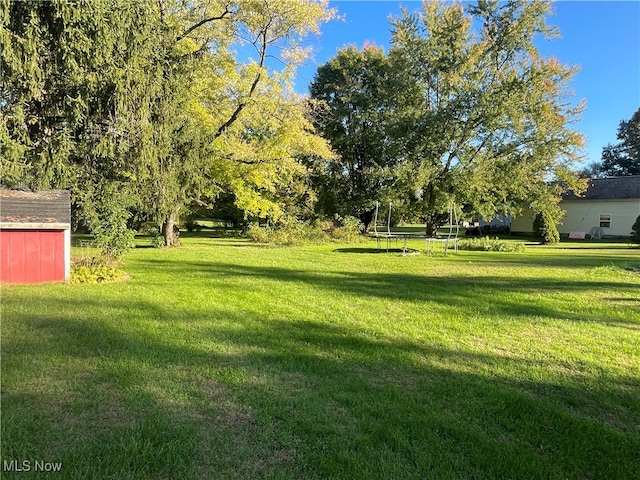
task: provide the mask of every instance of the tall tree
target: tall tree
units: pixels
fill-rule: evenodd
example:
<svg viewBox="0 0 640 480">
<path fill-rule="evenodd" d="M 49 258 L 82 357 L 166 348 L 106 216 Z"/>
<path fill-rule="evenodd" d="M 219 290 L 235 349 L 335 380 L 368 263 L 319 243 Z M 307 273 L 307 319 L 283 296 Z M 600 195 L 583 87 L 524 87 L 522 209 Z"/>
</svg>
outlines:
<svg viewBox="0 0 640 480">
<path fill-rule="evenodd" d="M 113 148 L 114 120 L 117 108 L 113 81 L 122 37 L 131 25 L 131 15 L 115 16 L 121 12 L 122 3 L 112 2 L 113 10 L 104 2 L 49 2 L 1 0 L 0 7 L 0 144 L 3 166 L 3 179 L 6 185 L 34 188 L 65 186 L 76 174 L 74 165 L 80 158 L 85 162 L 88 148 L 98 157 Z M 111 175 L 121 166 L 112 161 L 108 166 Z"/>
<path fill-rule="evenodd" d="M 499 2 L 491 0 L 482 0 L 464 10 L 460 4 L 445 4 L 435 1 L 425 1 L 419 14 L 405 13 L 393 22 L 392 48 L 389 55 L 394 75 L 395 137 L 403 141 L 403 155 L 397 187 L 405 193 L 405 202 L 427 222 L 427 233 L 432 234 L 453 200 L 468 213 L 482 214 L 487 219 L 498 213 L 517 213 L 525 207 L 553 212 L 556 218 L 561 214 L 557 205 L 558 191 L 568 184 L 578 189 L 568 167 L 579 158 L 582 136 L 568 127 L 583 106 L 572 107 L 566 101 L 569 80 L 577 69 L 562 65 L 554 58 L 542 59 L 532 41 L 537 34 L 554 37 L 556 31 L 545 24 L 545 17 L 550 11 L 550 3 L 544 0 Z M 550 182 L 554 178 L 563 182 Z"/>
<path fill-rule="evenodd" d="M 618 144 L 613 145 L 609 145 L 603 148 L 602 157 L 602 162 L 600 169 L 603 174 L 609 176 L 617 176 L 640 175 L 640 107 L 632 116 L 630 120 L 620 122 L 617 133 Z"/>
<path fill-rule="evenodd" d="M 138 84 L 133 67 L 137 59 L 127 47 L 149 36 L 144 21 L 148 4 L 116 0 L 104 0 L 71 2 L 56 0 L 50 2 L 2 0 L 0 4 L 0 151 L 4 186 L 38 189 L 55 187 L 72 189 L 74 203 L 79 204 L 85 221 L 97 234 L 112 242 L 126 242 L 131 236 L 126 232 L 127 209 L 135 203 L 135 190 L 129 181 L 135 173 L 129 156 L 131 140 L 123 135 L 125 105 L 129 98 L 123 89 Z"/>
<path fill-rule="evenodd" d="M 320 24 L 332 17 L 332 12 L 326 8 L 326 2 L 299 2 L 288 0 L 256 0 L 239 2 L 234 6 L 220 4 L 212 11 L 209 4 L 203 4 L 194 14 L 192 4 L 178 3 L 178 7 L 186 5 L 187 11 L 181 14 L 175 7 L 172 15 L 175 43 L 167 42 L 171 47 L 166 64 L 176 70 L 165 72 L 164 78 L 173 79 L 177 84 L 170 89 L 174 96 L 163 94 L 159 103 L 170 110 L 159 117 L 175 124 L 156 133 L 165 134 L 167 148 L 150 165 L 152 191 L 167 246 L 173 242 L 173 224 L 188 201 L 204 194 L 210 197 L 220 190 L 230 190 L 246 212 L 277 215 L 278 208 L 268 201 L 268 190 L 274 188 L 273 172 L 278 170 L 280 178 L 287 178 L 283 171 L 301 167 L 293 158 L 299 155 L 303 137 L 321 151 L 317 140 L 309 140 L 310 126 L 301 115 L 300 107 L 291 90 L 291 81 L 297 65 L 307 53 L 299 47 L 300 39 L 310 32 L 317 32 Z M 230 48 L 244 46 L 247 59 L 230 53 Z M 218 22 L 226 22 L 222 32 L 215 28 Z M 188 108 L 179 106 L 186 99 L 190 104 Z M 188 128 L 194 121 L 199 123 L 198 128 Z M 210 29 L 209 33 L 200 31 L 206 26 Z M 269 60 L 274 58 L 278 61 L 270 65 Z M 268 146 L 277 148 L 268 152 Z M 160 170 L 158 165 L 168 165 Z"/>
<path fill-rule="evenodd" d="M 2 74 L 0 133 L 4 180 L 6 186 L 72 187 L 75 199 L 93 229 L 100 232 L 99 222 L 126 221 L 127 209 L 135 207 L 161 223 L 167 246 L 175 241 L 172 227 L 185 203 L 202 195 L 213 197 L 224 188 L 241 190 L 246 150 L 220 146 L 249 138 L 255 145 L 264 140 L 250 124 L 250 111 L 271 111 L 272 96 L 280 96 L 279 109 L 291 111 L 276 118 L 300 117 L 300 105 L 289 93 L 294 68 L 307 53 L 299 47 L 300 40 L 333 15 L 326 2 L 299 2 L 291 0 L 248 0 L 239 2 L 162 0 L 139 2 L 120 0 L 21 2 L 2 0 L 0 23 Z M 290 143 L 282 142 L 279 155 L 272 154 L 269 162 L 289 161 L 298 154 L 302 140 L 321 150 L 306 121 L 291 124 Z M 271 168 L 255 161 L 252 180 Z M 281 61 L 278 68 L 269 68 L 268 59 L 274 57 Z M 254 51 L 244 56 L 243 44 Z"/>
<path fill-rule="evenodd" d="M 310 87 L 311 98 L 315 101 L 314 123 L 319 132 L 329 141 L 337 155 L 335 159 L 318 162 L 315 166 L 314 184 L 319 196 L 318 206 L 327 214 L 351 215 L 359 217 L 367 230 L 372 220 L 375 202 L 386 194 L 385 189 L 391 185 L 393 178 L 393 165 L 396 158 L 389 138 L 387 111 L 389 64 L 383 50 L 372 44 L 366 44 L 361 51 L 353 46 L 342 49 L 327 63 L 320 67 Z"/>
</svg>

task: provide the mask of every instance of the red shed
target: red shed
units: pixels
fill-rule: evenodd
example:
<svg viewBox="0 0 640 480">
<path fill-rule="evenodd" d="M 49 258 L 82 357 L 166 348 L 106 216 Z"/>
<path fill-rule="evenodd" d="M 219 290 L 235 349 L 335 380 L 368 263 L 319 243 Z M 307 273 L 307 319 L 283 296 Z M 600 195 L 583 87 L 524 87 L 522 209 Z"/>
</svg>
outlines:
<svg viewBox="0 0 640 480">
<path fill-rule="evenodd" d="M 68 191 L 55 190 L 36 192 L 29 192 L 14 190 L 0 190 L 0 281 L 11 283 L 35 283 L 68 280 L 70 271 L 70 196 Z"/>
</svg>

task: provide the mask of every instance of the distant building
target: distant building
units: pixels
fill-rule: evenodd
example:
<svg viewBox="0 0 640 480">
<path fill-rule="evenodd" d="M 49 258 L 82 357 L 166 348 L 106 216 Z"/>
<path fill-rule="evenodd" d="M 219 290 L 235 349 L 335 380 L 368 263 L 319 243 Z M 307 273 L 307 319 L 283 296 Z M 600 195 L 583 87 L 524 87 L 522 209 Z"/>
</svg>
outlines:
<svg viewBox="0 0 640 480">
<path fill-rule="evenodd" d="M 558 228 L 560 234 L 568 235 L 579 233 L 584 233 L 597 238 L 603 237 L 629 237 L 631 233 L 631 228 L 640 213 L 640 175 L 632 176 L 601 178 L 590 179 L 586 191 L 580 196 L 570 194 L 563 196 L 559 206 L 567 212 Z M 534 213 L 530 211 L 517 218 L 513 218 L 511 227 L 512 233 L 533 233 L 533 221 Z"/>
</svg>

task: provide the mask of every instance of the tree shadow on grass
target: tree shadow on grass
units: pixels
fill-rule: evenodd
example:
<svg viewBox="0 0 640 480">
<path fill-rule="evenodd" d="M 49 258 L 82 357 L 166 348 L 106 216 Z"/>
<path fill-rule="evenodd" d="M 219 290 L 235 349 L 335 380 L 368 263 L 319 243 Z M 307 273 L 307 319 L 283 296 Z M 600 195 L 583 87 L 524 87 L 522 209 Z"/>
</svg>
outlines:
<svg viewBox="0 0 640 480">
<path fill-rule="evenodd" d="M 578 249 L 569 253 L 546 253 L 542 255 L 532 255 L 527 252 L 514 254 L 510 253 L 493 253 L 487 254 L 483 252 L 465 252 L 465 261 L 471 257 L 474 261 L 516 266 L 523 268 L 536 267 L 547 267 L 581 269 L 590 269 L 598 267 L 615 265 L 623 268 L 628 265 L 640 264 L 638 257 L 631 249 L 622 249 L 608 250 L 606 253 L 591 249 Z"/>
<path fill-rule="evenodd" d="M 232 280 L 255 277 L 277 282 L 308 285 L 316 289 L 338 292 L 359 297 L 369 297 L 391 300 L 399 300 L 437 306 L 443 308 L 453 307 L 458 310 L 467 310 L 470 318 L 480 313 L 488 316 L 532 318 L 536 317 L 585 322 L 594 322 L 616 324 L 640 324 L 640 318 L 630 320 L 622 315 L 607 317 L 599 315 L 597 310 L 585 312 L 575 306 L 573 297 L 565 297 L 573 292 L 580 293 L 586 291 L 606 293 L 620 289 L 635 289 L 639 285 L 633 282 L 578 278 L 574 280 L 554 279 L 537 276 L 507 276 L 423 275 L 404 273 L 369 273 L 346 271 L 316 271 L 211 262 L 184 262 L 179 265 L 166 261 L 160 268 L 178 271 L 197 271 L 218 279 L 225 277 L 225 281 L 218 288 L 238 288 Z M 531 302 L 531 295 L 538 297 L 539 301 Z M 158 267 L 158 260 L 148 261 Z"/>
<path fill-rule="evenodd" d="M 384 248 L 378 248 L 356 247 L 350 247 L 348 248 L 342 248 L 334 249 L 333 252 L 338 253 L 345 253 L 366 254 L 370 254 L 403 253 L 403 248 L 392 248 L 388 249 Z"/>
<path fill-rule="evenodd" d="M 3 330 L 3 401 L 3 459 L 42 458 L 65 461 L 61 478 L 600 478 L 634 479 L 640 465 L 640 412 L 639 379 L 617 376 L 590 379 L 553 377 L 543 373 L 558 367 L 549 360 L 465 351 L 455 347 L 397 338 L 367 336 L 357 327 L 279 316 L 278 312 L 253 313 L 202 309 L 188 303 L 167 308 L 158 302 L 53 298 L 46 313 L 26 308 L 15 310 L 3 321 L 15 326 Z M 26 327 L 32 334 L 13 338 Z M 68 368 L 54 368 L 63 359 Z"/>
</svg>

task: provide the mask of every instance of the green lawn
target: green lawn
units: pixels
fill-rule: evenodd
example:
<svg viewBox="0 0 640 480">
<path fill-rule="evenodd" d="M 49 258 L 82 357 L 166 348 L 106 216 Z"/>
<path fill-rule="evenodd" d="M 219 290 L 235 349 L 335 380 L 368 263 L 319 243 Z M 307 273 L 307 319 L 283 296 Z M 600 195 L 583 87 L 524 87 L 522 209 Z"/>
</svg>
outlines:
<svg viewBox="0 0 640 480">
<path fill-rule="evenodd" d="M 374 243 L 272 249 L 233 238 L 210 239 L 203 234 L 183 239 L 183 247 L 166 250 L 138 248 L 127 256 L 124 267 L 131 278 L 124 282 L 101 285 L 2 286 L 2 478 L 143 479 L 623 479 L 640 479 L 640 275 L 625 268 L 640 268 L 640 251 L 624 244 L 564 243 L 557 247 L 529 245 L 525 253 L 461 252 L 457 255 L 401 255 L 376 251 Z M 60 473 L 38 473 L 35 462 L 62 462 Z M 29 461 L 30 472 L 7 471 L 12 462 Z"/>
</svg>

